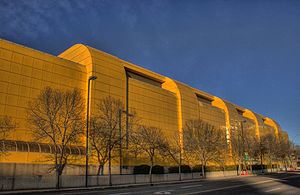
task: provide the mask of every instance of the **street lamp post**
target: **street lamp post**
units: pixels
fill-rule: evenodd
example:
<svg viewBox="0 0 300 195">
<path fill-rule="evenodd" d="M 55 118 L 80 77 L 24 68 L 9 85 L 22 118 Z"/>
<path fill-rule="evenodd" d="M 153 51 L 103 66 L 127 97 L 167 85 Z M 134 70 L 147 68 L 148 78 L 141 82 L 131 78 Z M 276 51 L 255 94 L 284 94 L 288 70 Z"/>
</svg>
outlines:
<svg viewBox="0 0 300 195">
<path fill-rule="evenodd" d="M 123 159 L 122 152 L 122 111 L 120 108 L 119 113 L 119 140 L 120 138 L 119 142 L 120 146 L 120 150 L 119 153 L 120 151 L 119 157 L 120 155 L 120 161 L 119 159 L 120 163 L 120 166 L 119 164 L 120 170 L 120 175 L 122 175 L 122 157 Z"/>
<path fill-rule="evenodd" d="M 122 114 L 125 113 L 127 118 L 127 116 L 132 117 L 133 117 L 133 115 L 129 113 L 126 113 L 128 112 L 121 109 L 119 111 L 119 143 L 120 147 L 119 151 L 120 155 L 119 153 L 120 160 L 119 158 L 120 163 L 119 168 L 120 166 L 120 175 L 122 175 L 123 159 L 122 143 L 123 136 L 122 133 Z M 128 123 L 127 122 L 126 120 L 126 127 Z M 127 131 L 126 133 L 126 139 L 127 137 Z M 127 148 L 127 144 L 126 142 L 126 146 Z"/>
<path fill-rule="evenodd" d="M 89 141 L 88 143 L 89 139 L 89 131 L 88 133 L 89 125 L 89 109 L 90 105 L 89 107 L 90 91 L 90 83 L 92 80 L 96 80 L 98 78 L 95 76 L 90 76 L 88 80 L 88 87 L 87 100 L 86 117 L 86 165 L 85 182 L 85 186 L 88 187 L 88 167 L 89 153 L 88 155 L 89 151 L 89 146 L 88 148 Z"/>
<path fill-rule="evenodd" d="M 245 155 L 245 148 L 244 143 L 245 145 L 244 140 L 245 142 L 244 137 L 244 132 L 243 123 L 245 123 L 248 121 L 244 120 L 242 121 L 240 121 L 241 131 L 241 143 L 239 140 L 239 145 L 242 144 L 242 156 L 241 154 L 242 158 L 242 163 L 244 168 L 245 164 L 245 159 L 244 161 Z M 241 166 L 240 166 L 239 170 L 240 169 L 239 171 L 241 171 Z"/>
<path fill-rule="evenodd" d="M 259 137 L 259 146 L 260 160 L 261 172 L 263 175 L 264 171 L 263 161 L 265 149 L 265 144 L 263 140 L 261 139 L 264 137 Z M 266 127 L 263 127 L 263 131 L 264 129 Z"/>
</svg>

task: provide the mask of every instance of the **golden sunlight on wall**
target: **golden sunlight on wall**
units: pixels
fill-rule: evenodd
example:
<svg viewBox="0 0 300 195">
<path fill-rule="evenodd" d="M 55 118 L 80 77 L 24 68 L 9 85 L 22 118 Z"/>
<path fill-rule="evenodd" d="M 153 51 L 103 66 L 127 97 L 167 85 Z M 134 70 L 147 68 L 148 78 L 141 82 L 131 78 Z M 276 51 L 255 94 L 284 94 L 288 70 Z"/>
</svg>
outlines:
<svg viewBox="0 0 300 195">
<path fill-rule="evenodd" d="M 56 88 L 68 89 L 77 88 L 81 89 L 82 93 L 85 94 L 85 88 L 86 81 L 85 77 L 86 71 L 85 67 L 79 64 L 68 61 L 28 48 L 2 40 L 0 40 L 0 115 L 7 115 L 13 118 L 17 123 L 17 128 L 15 133 L 11 134 L 8 139 L 28 141 L 33 140 L 26 121 L 26 111 L 29 101 L 36 97 L 44 87 L 48 86 Z"/>
<path fill-rule="evenodd" d="M 245 128 L 257 136 L 261 136 L 266 133 L 273 133 L 277 135 L 282 131 L 280 125 L 272 119 L 264 117 L 247 109 L 241 108 L 231 103 L 177 81 L 125 61 L 106 53 L 81 44 L 76 44 L 65 51 L 57 57 L 19 45 L 0 39 L 0 116 L 9 115 L 18 123 L 17 131 L 9 135 L 8 139 L 15 141 L 21 140 L 31 142 L 35 141 L 30 133 L 30 129 L 26 123 L 26 109 L 29 101 L 36 97 L 45 86 L 63 89 L 79 88 L 82 92 L 85 99 L 87 94 L 87 80 L 91 75 L 99 77 L 91 84 L 91 104 L 90 115 L 97 113 L 97 103 L 103 98 L 110 96 L 120 99 L 124 104 L 124 111 L 128 106 L 129 113 L 135 111 L 143 124 L 154 126 L 160 128 L 168 135 L 179 132 L 182 141 L 182 131 L 187 120 L 199 118 L 225 131 L 229 142 L 232 131 L 240 127 L 241 121 L 246 120 Z M 44 158 L 46 154 L 36 153 L 26 150 L 22 151 L 12 152 L 9 158 L 1 159 L 1 162 L 38 163 L 37 159 Z"/>
<path fill-rule="evenodd" d="M 160 128 L 169 135 L 173 134 L 174 132 L 178 132 L 178 128 L 177 103 L 176 94 L 173 93 L 157 86 L 152 85 L 141 81 L 130 78 L 129 81 L 129 110 L 134 109 L 142 120 L 142 123 L 147 125 L 154 126 Z"/>
</svg>

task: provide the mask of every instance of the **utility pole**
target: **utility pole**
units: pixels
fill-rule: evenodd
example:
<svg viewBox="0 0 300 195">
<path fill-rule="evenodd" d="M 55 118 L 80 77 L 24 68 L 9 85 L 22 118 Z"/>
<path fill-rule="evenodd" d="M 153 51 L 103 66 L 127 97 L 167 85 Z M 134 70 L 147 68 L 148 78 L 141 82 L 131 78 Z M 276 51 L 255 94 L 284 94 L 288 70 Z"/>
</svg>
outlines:
<svg viewBox="0 0 300 195">
<path fill-rule="evenodd" d="M 261 139 L 260 142 L 260 159 L 261 169 L 261 173 L 265 172 L 263 170 L 263 147 Z"/>
<path fill-rule="evenodd" d="M 242 152 L 241 153 L 240 159 L 242 156 L 241 162 L 242 160 L 242 165 L 244 168 L 245 164 L 245 150 L 244 145 L 245 147 L 244 142 L 245 142 L 244 138 L 244 134 L 243 123 L 245 123 L 248 121 L 245 120 L 241 121 L 240 120 L 240 124 L 241 130 L 239 138 L 240 137 L 241 137 L 238 142 L 239 146 L 239 151 L 240 149 L 242 150 L 238 152 Z M 240 166 L 239 170 L 240 169 L 239 171 L 241 171 L 241 165 L 238 166 Z M 243 146 L 240 146 L 241 145 Z"/>
<path fill-rule="evenodd" d="M 127 72 L 126 73 L 126 149 L 128 149 L 129 141 L 129 76 Z"/>
<path fill-rule="evenodd" d="M 119 158 L 120 164 L 120 175 L 122 175 L 122 157 L 123 159 L 122 152 L 122 111 L 123 110 L 119 109 L 119 143 L 120 147 L 119 154 L 120 160 Z"/>
<path fill-rule="evenodd" d="M 95 76 L 90 76 L 88 80 L 88 89 L 87 100 L 86 117 L 86 168 L 85 172 L 86 170 L 85 177 L 85 186 L 88 187 L 88 168 L 89 152 L 89 109 L 90 107 L 89 103 L 90 95 L 90 83 L 92 80 L 96 80 L 98 78 Z"/>
<path fill-rule="evenodd" d="M 242 121 L 241 124 L 241 131 L 242 145 L 242 156 L 243 154 L 242 163 L 242 164 L 244 168 L 245 160 L 245 152 L 244 143 L 245 139 L 244 141 L 244 135 L 243 122 L 244 122 L 246 121 Z"/>
</svg>

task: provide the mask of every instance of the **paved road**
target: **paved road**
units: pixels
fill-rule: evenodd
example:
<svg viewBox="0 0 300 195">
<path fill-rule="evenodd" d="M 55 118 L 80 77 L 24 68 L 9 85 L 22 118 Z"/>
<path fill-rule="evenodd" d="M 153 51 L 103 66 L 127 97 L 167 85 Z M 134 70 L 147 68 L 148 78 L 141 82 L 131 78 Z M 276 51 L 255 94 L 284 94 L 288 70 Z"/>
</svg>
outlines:
<svg viewBox="0 0 300 195">
<path fill-rule="evenodd" d="M 73 195 L 78 194 L 101 195 L 121 195 L 140 194 L 144 195 L 153 194 L 182 194 L 186 195 L 199 194 L 263 194 L 296 194 L 300 195 L 300 173 L 285 173 L 283 174 L 278 174 L 255 176 L 243 176 L 234 178 L 209 180 L 175 184 L 169 184 L 149 186 L 130 187 L 126 188 L 112 189 L 105 189 L 82 191 L 71 191 L 56 193 L 46 193 L 49 194 L 56 194 Z"/>
</svg>

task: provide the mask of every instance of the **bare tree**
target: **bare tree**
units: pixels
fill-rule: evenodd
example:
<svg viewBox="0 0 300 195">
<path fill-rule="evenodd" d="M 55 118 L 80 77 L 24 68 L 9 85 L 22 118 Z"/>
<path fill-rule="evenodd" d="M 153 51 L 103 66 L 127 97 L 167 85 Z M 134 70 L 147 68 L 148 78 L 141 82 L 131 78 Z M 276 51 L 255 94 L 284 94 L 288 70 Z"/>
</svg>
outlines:
<svg viewBox="0 0 300 195">
<path fill-rule="evenodd" d="M 248 131 L 245 136 L 245 152 L 244 154 L 248 156 L 244 156 L 249 159 L 245 159 L 246 163 L 248 162 L 250 166 L 250 170 L 251 174 L 253 172 L 252 167 L 256 161 L 257 157 L 257 151 L 259 148 L 259 144 L 257 144 L 258 142 L 259 141 L 257 136 L 254 136 Z"/>
<path fill-rule="evenodd" d="M 258 160 L 260 163 L 261 168 L 261 172 L 263 173 L 264 169 L 263 165 L 265 157 L 265 154 L 267 150 L 265 141 L 264 136 L 260 136 L 262 137 L 255 139 L 254 149 L 255 153 L 254 155 L 257 160 L 258 158 Z"/>
<path fill-rule="evenodd" d="M 93 153 L 91 154 L 95 155 L 99 164 L 97 175 L 103 175 L 104 173 L 104 167 L 105 165 L 108 161 L 109 145 L 110 145 L 109 141 L 110 137 L 110 132 L 106 129 L 104 124 L 102 124 L 95 119 L 96 118 L 91 118 L 90 123 L 91 123 L 90 128 L 90 135 L 89 133 L 90 139 L 90 143 L 92 147 Z"/>
<path fill-rule="evenodd" d="M 90 137 L 93 153 L 96 157 L 99 164 L 99 166 L 97 174 L 103 175 L 104 171 L 104 166 L 108 161 L 109 182 L 111 186 L 111 163 L 114 158 L 118 156 L 115 149 L 119 149 L 120 151 L 119 157 L 121 158 L 122 146 L 122 141 L 126 135 L 121 133 L 125 125 L 124 121 L 125 123 L 123 112 L 123 103 L 118 99 L 109 96 L 100 100 L 100 101 L 97 105 L 97 110 L 95 115 L 91 119 Z M 128 126 L 132 129 L 136 121 L 136 113 L 133 111 L 130 115 Z M 120 165 L 122 160 L 120 159 Z"/>
<path fill-rule="evenodd" d="M 227 163 L 229 160 L 230 153 L 229 148 L 225 140 L 226 140 L 226 134 L 222 135 L 225 136 L 224 143 L 219 145 L 218 148 L 217 154 L 218 153 L 216 156 L 217 156 L 214 160 L 220 167 L 222 169 L 223 173 L 226 171 L 226 167 Z"/>
<path fill-rule="evenodd" d="M 200 161 L 202 168 L 202 174 L 205 178 L 205 167 L 209 161 L 215 161 L 219 156 L 221 150 L 226 142 L 224 132 L 207 123 L 199 119 L 197 120 L 190 120 L 186 122 L 184 130 L 183 129 L 184 135 L 184 147 L 185 151 L 191 154 L 195 154 L 196 159 Z"/>
<path fill-rule="evenodd" d="M 278 143 L 276 145 L 276 150 L 275 152 L 276 160 L 281 162 L 284 166 L 286 171 L 287 171 L 287 165 L 291 162 L 293 151 L 293 145 L 291 141 L 281 136 L 279 136 L 278 139 Z"/>
<path fill-rule="evenodd" d="M 161 130 L 161 129 L 155 127 L 151 127 L 143 125 L 142 125 L 137 128 L 137 130 L 131 133 L 131 138 L 130 140 L 131 148 L 136 151 L 133 151 L 137 154 L 145 154 L 148 156 L 150 163 L 150 168 L 149 172 L 150 178 L 150 183 L 152 183 L 152 170 L 154 163 L 155 158 L 157 157 L 159 153 L 161 153 L 162 149 L 166 144 L 165 136 Z"/>
<path fill-rule="evenodd" d="M 6 116 L 2 116 L 1 118 L 0 116 L 0 144 L 0 156 L 6 154 L 6 149 L 4 143 L 4 142 L 7 138 L 7 135 L 12 132 L 16 129 L 16 124 L 11 117 Z"/>
<path fill-rule="evenodd" d="M 267 159 L 269 163 L 268 163 L 271 168 L 271 172 L 273 169 L 273 162 L 276 161 L 276 156 L 277 148 L 277 140 L 275 136 L 271 134 L 267 134 L 267 135 L 261 137 L 261 141 L 264 143 L 265 149 L 265 154 L 264 154 Z"/>
<path fill-rule="evenodd" d="M 31 125 L 33 131 L 33 135 L 36 139 L 50 143 L 54 145 L 53 154 L 48 157 L 54 164 L 53 170 L 55 170 L 57 177 L 57 182 L 56 187 L 59 188 L 60 184 L 60 177 L 65 167 L 75 156 L 71 155 L 69 147 L 72 145 L 76 145 L 81 144 L 81 139 L 84 132 L 84 102 L 80 92 L 78 89 L 64 91 L 48 87 L 43 90 L 37 98 L 29 102 L 28 117 L 29 124 Z"/>
<path fill-rule="evenodd" d="M 183 154 L 182 149 L 183 151 L 183 146 L 180 139 L 179 132 L 174 134 L 172 135 L 174 136 L 166 137 L 166 141 L 162 146 L 161 150 L 168 156 L 178 165 L 179 179 L 180 181 L 181 179 L 181 170 Z"/>
<path fill-rule="evenodd" d="M 248 155 L 253 152 L 252 151 L 252 141 L 254 141 L 252 138 L 251 131 L 249 131 L 250 129 L 242 127 L 245 125 L 243 125 L 245 121 L 240 121 L 237 125 L 233 127 L 231 135 L 231 140 L 230 138 L 232 149 L 232 158 L 234 162 L 238 167 L 238 174 L 240 174 L 241 170 L 245 168 L 248 160 L 250 156 Z"/>
<path fill-rule="evenodd" d="M 121 146 L 122 141 L 125 135 L 121 134 L 121 129 L 123 125 L 121 122 L 123 117 L 122 112 L 124 106 L 122 102 L 118 99 L 109 96 L 99 101 L 97 105 L 97 109 L 96 114 L 92 117 L 91 122 L 90 135 L 91 145 L 93 149 L 99 164 L 98 173 L 96 174 L 103 174 L 104 167 L 107 162 L 109 163 L 108 169 L 109 175 L 109 182 L 111 186 L 111 161 L 118 155 L 112 156 L 114 149 Z"/>
</svg>

